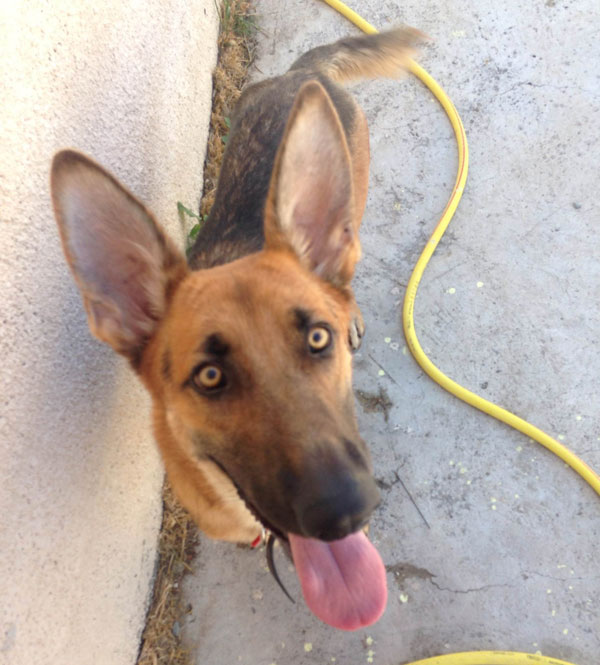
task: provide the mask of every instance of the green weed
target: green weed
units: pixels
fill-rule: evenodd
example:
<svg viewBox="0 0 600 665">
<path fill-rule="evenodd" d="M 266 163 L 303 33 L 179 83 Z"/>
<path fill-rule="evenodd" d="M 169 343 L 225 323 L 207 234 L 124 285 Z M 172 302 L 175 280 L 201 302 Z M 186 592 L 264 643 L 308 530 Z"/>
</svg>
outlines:
<svg viewBox="0 0 600 665">
<path fill-rule="evenodd" d="M 237 0 L 223 0 L 221 12 L 220 11 L 221 29 L 222 32 L 232 32 L 237 36 L 243 39 L 249 39 L 253 37 L 257 29 L 254 15 L 248 13 L 248 2 Z"/>
<path fill-rule="evenodd" d="M 199 215 L 184 205 L 179 200 L 177 203 L 177 210 L 180 221 L 184 227 L 186 226 L 185 222 L 186 216 L 193 219 L 198 220 L 192 227 L 188 233 L 186 245 L 187 245 L 186 249 L 189 250 L 193 244 L 200 230 L 207 219 L 208 215 Z"/>
<path fill-rule="evenodd" d="M 230 130 L 231 126 L 230 118 L 225 116 L 224 120 L 226 127 L 227 125 L 228 130 Z M 229 133 L 226 134 L 222 136 L 222 141 L 224 145 L 228 145 L 227 144 L 229 137 Z"/>
</svg>

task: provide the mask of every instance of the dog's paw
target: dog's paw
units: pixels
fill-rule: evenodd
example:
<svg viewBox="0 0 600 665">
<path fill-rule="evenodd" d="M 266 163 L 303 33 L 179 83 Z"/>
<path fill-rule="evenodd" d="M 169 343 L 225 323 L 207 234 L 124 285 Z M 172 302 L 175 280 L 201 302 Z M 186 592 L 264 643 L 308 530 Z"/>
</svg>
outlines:
<svg viewBox="0 0 600 665">
<path fill-rule="evenodd" d="M 365 332 L 365 326 L 363 318 L 358 306 L 356 306 L 350 322 L 348 334 L 349 334 L 349 343 L 352 351 L 356 351 L 360 346 L 362 342 L 362 338 Z"/>
</svg>

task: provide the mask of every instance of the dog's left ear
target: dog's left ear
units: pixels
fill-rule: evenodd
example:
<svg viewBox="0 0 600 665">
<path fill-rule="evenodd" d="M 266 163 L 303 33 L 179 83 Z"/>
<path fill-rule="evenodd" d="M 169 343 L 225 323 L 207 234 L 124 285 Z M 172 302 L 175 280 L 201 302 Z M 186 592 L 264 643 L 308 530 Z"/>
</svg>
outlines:
<svg viewBox="0 0 600 665">
<path fill-rule="evenodd" d="M 54 157 L 51 173 L 51 190 L 54 208 L 65 255 L 81 292 L 91 332 L 137 365 L 148 339 L 153 335 L 166 311 L 169 295 L 187 274 L 185 259 L 142 204 L 125 189 L 116 179 L 86 156 L 66 149 Z"/>
<path fill-rule="evenodd" d="M 348 286 L 353 274 L 355 264 L 360 256 L 360 247 L 354 222 L 354 202 L 351 159 L 345 135 L 339 117 L 327 92 L 318 81 L 308 81 L 301 88 L 296 96 L 276 158 L 265 209 L 265 243 L 267 248 L 287 247 L 293 251 L 304 265 L 324 279 L 340 287 Z"/>
</svg>

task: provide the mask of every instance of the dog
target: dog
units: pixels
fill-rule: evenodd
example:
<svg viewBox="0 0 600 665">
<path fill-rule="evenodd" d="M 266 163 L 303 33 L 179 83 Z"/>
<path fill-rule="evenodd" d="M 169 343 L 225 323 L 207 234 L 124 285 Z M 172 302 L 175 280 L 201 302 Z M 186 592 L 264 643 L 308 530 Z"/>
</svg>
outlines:
<svg viewBox="0 0 600 665">
<path fill-rule="evenodd" d="M 77 151 L 65 150 L 55 155 L 51 169 L 52 201 L 65 256 L 81 293 L 91 333 L 127 358 L 152 397 L 154 431 L 170 483 L 179 500 L 208 537 L 240 543 L 253 543 L 264 527 L 289 543 L 307 605 L 323 622 L 350 631 L 374 623 L 384 611 L 387 597 L 385 567 L 362 529 L 380 500 L 367 448 L 357 429 L 352 384 L 352 351 L 358 347 L 365 328 L 350 285 L 361 252 L 358 232 L 367 197 L 369 158 L 368 130 L 364 112 L 339 83 L 361 77 L 397 76 L 407 67 L 421 34 L 407 27 L 375 35 L 349 38 L 306 52 L 283 75 L 251 85 L 242 93 L 234 113 L 213 207 L 186 259 L 140 201 L 99 165 Z"/>
</svg>

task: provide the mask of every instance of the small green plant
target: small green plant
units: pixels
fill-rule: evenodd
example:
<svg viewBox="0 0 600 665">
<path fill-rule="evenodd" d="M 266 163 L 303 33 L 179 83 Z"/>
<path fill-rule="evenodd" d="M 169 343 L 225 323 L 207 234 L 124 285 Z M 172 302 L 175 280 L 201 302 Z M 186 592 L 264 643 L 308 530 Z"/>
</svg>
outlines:
<svg viewBox="0 0 600 665">
<path fill-rule="evenodd" d="M 187 249 L 189 250 L 193 244 L 208 215 L 199 215 L 184 205 L 182 202 L 178 201 L 177 206 L 178 215 L 181 223 L 185 226 L 185 220 L 186 216 L 196 220 L 198 220 L 192 227 L 188 233 L 187 240 Z"/>
<path fill-rule="evenodd" d="M 228 130 L 230 130 L 231 126 L 230 118 L 225 116 L 224 120 L 226 127 L 227 125 Z M 228 145 L 227 144 L 229 137 L 229 131 L 228 133 L 222 136 L 222 141 L 224 145 Z"/>
<path fill-rule="evenodd" d="M 242 0 L 223 0 L 222 7 L 220 15 L 221 19 L 221 32 L 232 32 L 237 36 L 244 39 L 251 38 L 256 31 L 255 17 L 249 13 L 249 3 Z"/>
<path fill-rule="evenodd" d="M 200 219 L 202 220 L 193 226 L 188 234 L 187 242 L 189 247 L 193 244 L 204 222 L 206 221 L 207 215 Z"/>
<path fill-rule="evenodd" d="M 202 217 L 185 206 L 179 201 L 177 203 L 177 208 L 179 217 L 182 222 L 184 221 L 186 215 L 201 222 L 204 221 Z"/>
</svg>

